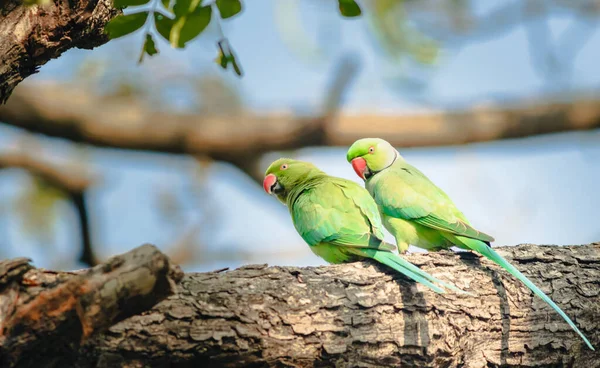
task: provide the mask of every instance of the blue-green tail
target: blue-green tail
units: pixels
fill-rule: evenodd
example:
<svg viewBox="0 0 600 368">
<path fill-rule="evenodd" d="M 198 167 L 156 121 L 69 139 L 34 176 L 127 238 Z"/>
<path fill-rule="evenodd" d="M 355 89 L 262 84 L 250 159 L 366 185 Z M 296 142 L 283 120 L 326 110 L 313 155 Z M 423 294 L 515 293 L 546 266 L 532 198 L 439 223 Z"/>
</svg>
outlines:
<svg viewBox="0 0 600 368">
<path fill-rule="evenodd" d="M 360 248 L 351 250 L 356 253 L 373 259 L 401 273 L 417 282 L 421 283 L 436 292 L 442 294 L 446 291 L 433 283 L 436 283 L 451 290 L 466 294 L 473 295 L 454 286 L 439 280 L 416 266 L 393 253 L 385 251 L 380 251 L 373 249 Z"/>
<path fill-rule="evenodd" d="M 502 267 L 512 275 L 522 282 L 535 294 L 551 306 L 584 341 L 591 350 L 595 350 L 590 342 L 567 315 L 544 293 L 524 275 L 522 273 L 484 242 L 477 240 L 458 236 L 455 238 L 470 249 L 479 253 Z"/>
</svg>

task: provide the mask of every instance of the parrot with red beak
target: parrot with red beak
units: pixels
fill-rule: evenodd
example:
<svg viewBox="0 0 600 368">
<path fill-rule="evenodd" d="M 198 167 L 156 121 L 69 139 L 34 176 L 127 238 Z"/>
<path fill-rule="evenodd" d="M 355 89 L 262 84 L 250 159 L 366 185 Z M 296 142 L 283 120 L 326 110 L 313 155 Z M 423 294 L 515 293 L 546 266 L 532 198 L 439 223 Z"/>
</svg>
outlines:
<svg viewBox="0 0 600 368">
<path fill-rule="evenodd" d="M 589 341 L 566 314 L 544 293 L 516 268 L 491 248 L 490 242 L 494 241 L 494 238 L 473 228 L 464 215 L 444 192 L 434 184 L 420 171 L 406 162 L 396 149 L 387 141 L 377 138 L 364 138 L 354 142 L 347 152 L 347 160 L 352 166 L 357 175 L 364 180 L 366 188 L 377 204 L 385 227 L 395 237 L 400 253 L 405 252 L 410 244 L 431 251 L 446 249 L 454 246 L 479 253 L 497 264 L 526 285 L 532 292 L 551 306 L 585 342 L 590 349 L 595 350 Z"/>
<path fill-rule="evenodd" d="M 288 207 L 295 228 L 314 253 L 329 263 L 337 264 L 356 261 L 367 258 L 371 258 L 424 285 L 439 293 L 445 293 L 444 287 L 458 292 L 466 293 L 456 287 L 439 280 L 407 261 L 393 253 L 395 246 L 382 240 L 384 236 L 379 212 L 375 203 L 366 190 L 354 182 L 345 179 L 329 176 L 310 163 L 286 158 L 282 158 L 272 163 L 266 171 L 263 186 L 266 193 L 274 196 Z"/>
</svg>

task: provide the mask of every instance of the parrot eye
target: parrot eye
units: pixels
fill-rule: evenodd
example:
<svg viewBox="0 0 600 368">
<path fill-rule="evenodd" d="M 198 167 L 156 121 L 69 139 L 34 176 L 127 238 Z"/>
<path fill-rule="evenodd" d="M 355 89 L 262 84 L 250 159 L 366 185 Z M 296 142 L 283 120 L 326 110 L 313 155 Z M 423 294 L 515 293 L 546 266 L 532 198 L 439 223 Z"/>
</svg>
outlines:
<svg viewBox="0 0 600 368">
<path fill-rule="evenodd" d="M 282 164 L 280 168 L 282 170 L 286 170 L 288 167 L 288 165 L 286 164 Z"/>
<path fill-rule="evenodd" d="M 374 147 L 370 147 L 368 151 L 370 154 L 374 153 L 375 150 Z"/>
</svg>

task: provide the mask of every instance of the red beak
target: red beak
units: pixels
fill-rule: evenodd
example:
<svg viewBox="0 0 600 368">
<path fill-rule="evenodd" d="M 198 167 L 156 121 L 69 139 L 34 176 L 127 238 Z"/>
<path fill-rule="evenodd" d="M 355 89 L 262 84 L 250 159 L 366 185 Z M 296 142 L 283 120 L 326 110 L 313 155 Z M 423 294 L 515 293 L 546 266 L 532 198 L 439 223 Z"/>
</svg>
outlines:
<svg viewBox="0 0 600 368">
<path fill-rule="evenodd" d="M 266 193 L 270 195 L 272 192 L 271 188 L 274 186 L 277 181 L 277 177 L 273 174 L 268 174 L 264 179 L 263 183 L 263 187 Z"/>
<path fill-rule="evenodd" d="M 365 159 L 361 157 L 357 157 L 352 160 L 351 163 L 354 170 L 358 176 L 365 180 L 365 176 L 364 173 L 367 167 L 367 164 Z"/>
</svg>

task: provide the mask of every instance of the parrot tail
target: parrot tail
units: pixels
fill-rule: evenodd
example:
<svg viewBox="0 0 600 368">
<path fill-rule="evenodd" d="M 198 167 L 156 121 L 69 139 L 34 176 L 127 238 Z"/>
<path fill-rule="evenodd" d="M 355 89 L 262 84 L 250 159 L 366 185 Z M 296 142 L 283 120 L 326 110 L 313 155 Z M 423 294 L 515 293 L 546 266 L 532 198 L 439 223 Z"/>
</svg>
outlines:
<svg viewBox="0 0 600 368">
<path fill-rule="evenodd" d="M 431 279 L 435 279 L 409 262 L 401 258 L 390 252 L 381 251 L 377 251 L 371 258 L 401 273 L 417 282 L 421 283 L 426 286 L 427 286 L 437 293 L 444 294 L 445 292 L 443 289 L 433 284 Z"/>
<path fill-rule="evenodd" d="M 387 254 L 389 255 L 383 257 L 388 257 L 389 259 L 400 267 L 407 269 L 431 282 L 458 293 L 467 295 L 472 296 L 476 296 L 473 294 L 465 291 L 451 284 L 445 282 L 438 279 L 411 263 L 405 260 L 400 256 L 396 255 L 392 253 Z M 402 272 L 394 267 L 389 265 L 381 260 L 373 257 L 378 261 L 387 265 L 395 269 L 400 272 Z"/>
<path fill-rule="evenodd" d="M 371 258 L 418 282 L 430 288 L 437 293 L 443 294 L 446 292 L 441 288 L 433 283 L 435 283 L 452 290 L 462 293 L 467 293 L 462 290 L 454 286 L 437 279 L 431 275 L 414 265 L 393 253 L 385 251 L 379 251 L 374 249 L 358 248 L 350 248 L 349 251 L 363 257 Z"/>
<path fill-rule="evenodd" d="M 494 250 L 483 242 L 478 240 L 457 236 L 456 239 L 470 249 L 484 256 L 499 265 L 527 286 L 530 290 L 553 308 L 583 340 L 591 350 L 595 350 L 590 342 L 567 315 L 544 293 L 524 275 L 516 268 L 501 256 Z"/>
</svg>

